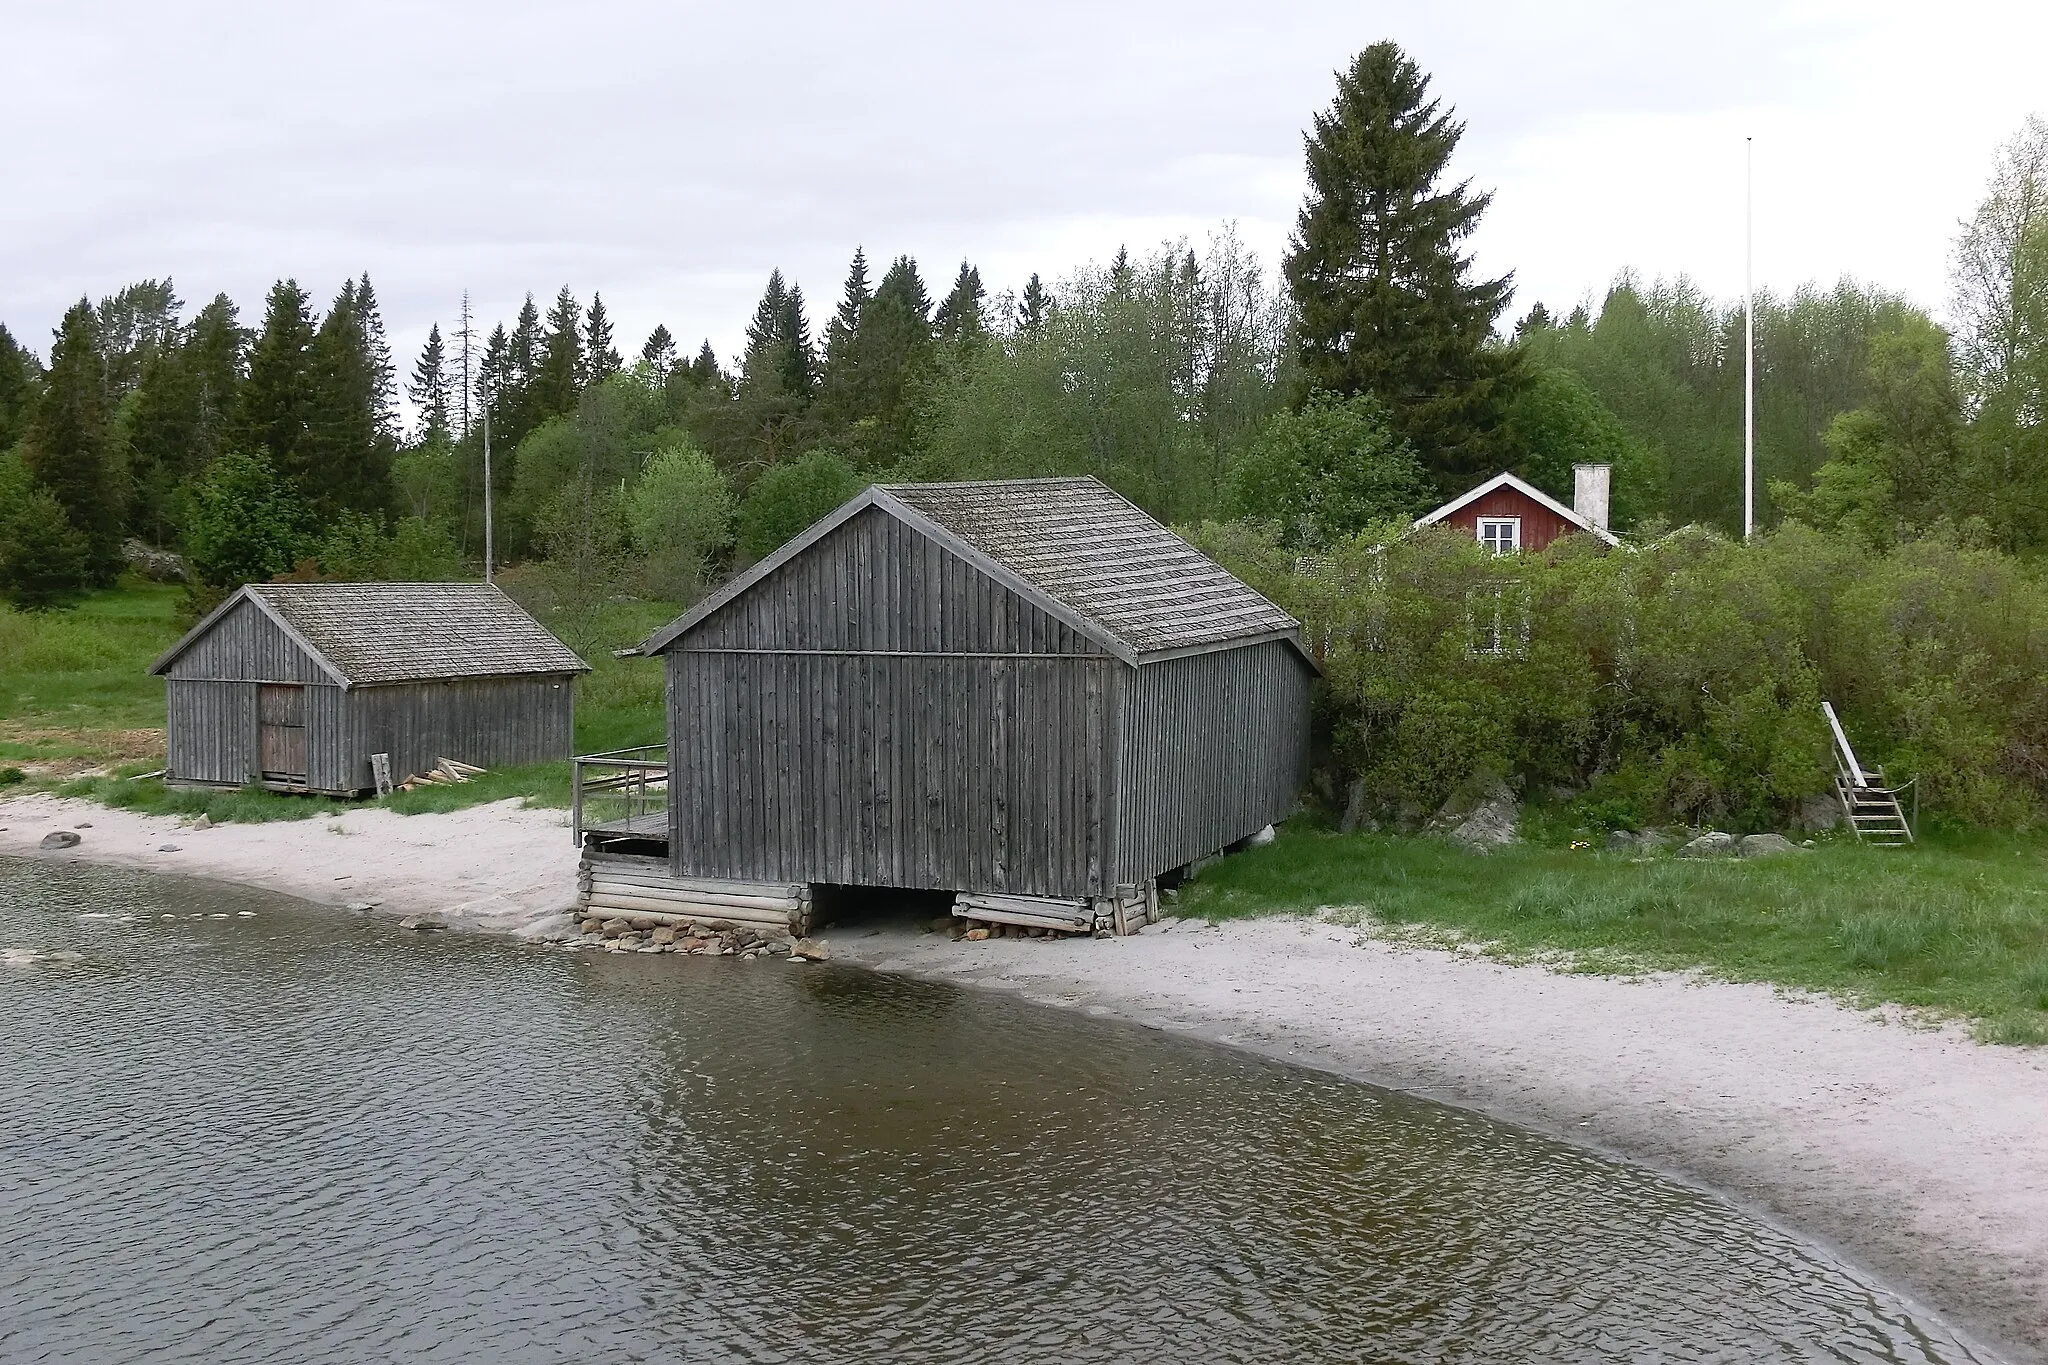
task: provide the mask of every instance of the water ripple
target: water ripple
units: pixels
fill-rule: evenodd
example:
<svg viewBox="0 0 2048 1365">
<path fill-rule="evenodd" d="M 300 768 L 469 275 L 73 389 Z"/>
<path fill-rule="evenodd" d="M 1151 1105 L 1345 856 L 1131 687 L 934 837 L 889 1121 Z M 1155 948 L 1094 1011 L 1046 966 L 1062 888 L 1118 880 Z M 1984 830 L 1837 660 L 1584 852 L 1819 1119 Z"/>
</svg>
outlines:
<svg viewBox="0 0 2048 1365">
<path fill-rule="evenodd" d="M 980 1362 L 1966 1361 L 1979 1359 L 1946 1331 L 1809 1246 L 1652 1174 L 1439 1106 L 1005 998 L 847 971 L 695 959 L 581 956 L 456 936 L 423 937 L 249 892 L 64 865 L 0 862 L 0 944 L 34 946 L 0 980 L 0 1357 L 9 1361 Z"/>
</svg>

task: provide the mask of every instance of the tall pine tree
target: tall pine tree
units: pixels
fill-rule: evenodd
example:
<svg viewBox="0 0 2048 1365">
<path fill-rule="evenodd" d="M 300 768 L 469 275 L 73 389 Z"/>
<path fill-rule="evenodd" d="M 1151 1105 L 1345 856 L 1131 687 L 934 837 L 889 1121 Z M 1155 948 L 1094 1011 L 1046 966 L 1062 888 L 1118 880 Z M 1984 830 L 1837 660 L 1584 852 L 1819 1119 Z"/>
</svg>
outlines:
<svg viewBox="0 0 2048 1365">
<path fill-rule="evenodd" d="M 867 389 L 868 409 L 861 414 L 863 433 L 859 446 L 864 463 L 876 468 L 897 462 L 909 453 L 917 396 L 935 358 L 930 299 L 913 258 L 900 256 L 880 280 L 864 318 L 858 349 Z"/>
<path fill-rule="evenodd" d="M 664 324 L 658 324 L 641 348 L 641 360 L 651 367 L 659 378 L 665 379 L 677 363 L 677 349 L 673 336 Z"/>
<path fill-rule="evenodd" d="M 140 385 L 145 370 L 158 354 L 177 345 L 181 304 L 169 279 L 139 281 L 102 300 L 95 310 L 95 325 L 106 373 L 109 401 L 117 404 Z"/>
<path fill-rule="evenodd" d="M 820 389 L 821 415 L 833 439 L 845 441 L 847 433 L 872 406 L 864 377 L 859 341 L 862 322 L 873 296 L 863 249 L 856 247 L 840 302 L 826 325 Z"/>
<path fill-rule="evenodd" d="M 39 372 L 34 356 L 19 344 L 4 325 L 0 323 L 0 455 L 12 448 L 26 430 L 32 412 Z"/>
<path fill-rule="evenodd" d="M 395 446 L 381 417 L 380 355 L 361 308 L 360 282 L 346 281 L 316 334 L 308 355 L 311 376 L 308 439 L 299 464 L 280 471 L 298 482 L 316 516 L 325 524 L 345 511 L 380 513 L 390 504 L 389 474 Z"/>
<path fill-rule="evenodd" d="M 312 455 L 308 433 L 313 419 L 314 396 L 311 352 L 314 336 L 307 292 L 292 278 L 277 282 L 267 296 L 264 323 L 250 354 L 249 371 L 235 425 L 236 439 L 231 443 L 266 456 L 272 468 L 289 475 L 303 470 Z"/>
<path fill-rule="evenodd" d="M 1504 459 L 1496 434 L 1519 377 L 1519 353 L 1492 343 L 1492 326 L 1511 296 L 1511 276 L 1475 281 L 1462 248 L 1491 199 L 1463 183 L 1442 183 L 1464 126 L 1428 90 L 1428 77 L 1392 42 L 1366 48 L 1347 72 L 1339 73 L 1337 95 L 1305 140 L 1310 187 L 1284 267 L 1297 309 L 1302 387 L 1347 396 L 1366 391 L 1380 398 L 1446 492 L 1460 488 Z"/>
<path fill-rule="evenodd" d="M 397 373 L 378 302 L 369 277 L 366 271 L 355 284 L 355 310 L 358 326 L 362 334 L 365 360 L 371 382 L 373 414 L 378 433 L 388 447 L 396 444 L 400 425 L 397 398 Z"/>
<path fill-rule="evenodd" d="M 587 376 L 581 331 L 582 309 L 567 286 L 563 285 L 548 313 L 542 340 L 542 352 L 535 384 L 536 413 L 540 419 L 574 412 Z"/>
<path fill-rule="evenodd" d="M 779 269 L 773 271 L 747 330 L 747 345 L 742 358 L 732 421 L 737 430 L 736 444 L 754 464 L 771 465 L 806 448 L 817 430 L 811 411 L 816 385 L 816 362 L 800 289 L 786 283 Z"/>
<path fill-rule="evenodd" d="M 123 501 L 109 431 L 110 403 L 96 315 L 89 301 L 81 299 L 68 310 L 55 334 L 50 363 L 25 439 L 24 460 L 30 473 L 61 505 L 70 524 L 86 541 L 85 571 L 93 583 L 111 583 L 120 566 Z"/>
<path fill-rule="evenodd" d="M 237 423 L 246 370 L 250 336 L 240 324 L 238 307 L 222 292 L 200 310 L 186 336 L 183 359 L 195 385 L 198 412 L 195 436 L 196 445 L 187 462 L 190 470 L 200 469 L 224 449 Z"/>
<path fill-rule="evenodd" d="M 429 336 L 415 365 L 407 393 L 419 415 L 416 435 L 418 443 L 426 445 L 444 445 L 451 439 L 451 390 L 443 340 L 436 322 L 430 328 Z"/>
<path fill-rule="evenodd" d="M 588 383 L 600 382 L 621 370 L 623 360 L 614 345 L 612 326 L 600 295 L 594 292 L 591 306 L 585 320 L 584 353 Z"/>
<path fill-rule="evenodd" d="M 951 291 L 939 306 L 934 318 L 935 330 L 941 339 L 955 346 L 976 344 L 986 332 L 986 322 L 983 306 L 985 291 L 978 269 L 963 260 Z"/>
<path fill-rule="evenodd" d="M 1036 335 L 1052 311 L 1053 303 L 1052 296 L 1042 283 L 1038 273 L 1033 272 L 1022 292 L 1018 308 L 1018 325 L 1028 335 Z"/>
</svg>

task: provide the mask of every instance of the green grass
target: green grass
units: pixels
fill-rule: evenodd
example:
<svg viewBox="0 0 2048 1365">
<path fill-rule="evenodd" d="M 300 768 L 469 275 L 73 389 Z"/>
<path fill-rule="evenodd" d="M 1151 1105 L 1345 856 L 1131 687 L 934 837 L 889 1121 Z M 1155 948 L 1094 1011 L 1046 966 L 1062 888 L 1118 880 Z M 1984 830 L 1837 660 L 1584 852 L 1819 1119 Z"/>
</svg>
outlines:
<svg viewBox="0 0 2048 1365">
<path fill-rule="evenodd" d="M 13 722 L 16 729 L 61 730 L 124 730 L 162 727 L 164 714 L 164 684 L 144 669 L 182 633 L 177 615 L 183 590 L 166 585 L 130 586 L 95 594 L 71 610 L 40 614 L 21 613 L 0 605 L 0 721 Z M 34 758 L 57 756 L 39 752 L 7 755 Z"/>
<path fill-rule="evenodd" d="M 1980 833 L 1940 837 L 1905 850 L 1880 850 L 1837 840 L 1810 853 L 1755 860 L 1639 860 L 1588 850 L 1515 847 L 1480 856 L 1434 839 L 1286 830 L 1274 844 L 1214 864 L 1181 893 L 1182 912 L 1212 918 L 1321 911 L 1375 930 L 1475 942 L 1506 959 L 1561 958 L 1578 970 L 1698 969 L 1717 977 L 1813 989 L 1865 1007 L 1888 1003 L 1973 1021 L 1979 1038 L 1997 1042 L 2048 1043 L 2048 841 Z"/>
<path fill-rule="evenodd" d="M 231 791 L 166 788 L 160 780 L 135 778 L 163 767 L 164 683 L 144 671 L 181 633 L 178 587 L 126 586 L 95 594 L 70 611 L 24 615 L 0 605 L 0 765 L 70 760 L 69 772 L 88 764 L 109 768 L 111 775 L 29 778 L 30 786 L 147 814 L 206 815 L 216 823 L 315 818 L 373 804 L 408 814 L 442 811 L 516 797 L 534 805 L 566 807 L 570 800 L 570 764 L 559 761 L 495 771 L 460 785 L 422 788 L 375 801 L 342 802 L 249 789 Z M 634 601 L 605 606 L 590 633 L 603 645 L 587 650 L 594 671 L 578 684 L 573 745 L 583 753 L 663 742 L 663 672 L 659 660 L 612 658 L 610 649 L 634 645 L 681 610 L 673 603 Z"/>
</svg>

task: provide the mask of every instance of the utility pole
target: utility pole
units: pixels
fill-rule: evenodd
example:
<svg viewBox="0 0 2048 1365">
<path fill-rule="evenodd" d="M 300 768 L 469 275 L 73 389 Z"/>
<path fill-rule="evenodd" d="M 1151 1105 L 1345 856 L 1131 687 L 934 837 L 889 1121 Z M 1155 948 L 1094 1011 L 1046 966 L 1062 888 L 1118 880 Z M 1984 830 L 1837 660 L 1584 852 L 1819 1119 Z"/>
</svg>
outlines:
<svg viewBox="0 0 2048 1365">
<path fill-rule="evenodd" d="M 484 527 L 484 579 L 487 584 L 493 584 L 493 527 L 492 482 L 490 436 L 490 413 L 487 405 L 483 413 Z"/>
<path fill-rule="evenodd" d="M 1744 416 L 1743 531 L 1745 542 L 1753 536 L 1755 517 L 1754 494 L 1754 343 L 1753 320 L 1753 138 L 1746 138 L 1744 345 Z"/>
</svg>

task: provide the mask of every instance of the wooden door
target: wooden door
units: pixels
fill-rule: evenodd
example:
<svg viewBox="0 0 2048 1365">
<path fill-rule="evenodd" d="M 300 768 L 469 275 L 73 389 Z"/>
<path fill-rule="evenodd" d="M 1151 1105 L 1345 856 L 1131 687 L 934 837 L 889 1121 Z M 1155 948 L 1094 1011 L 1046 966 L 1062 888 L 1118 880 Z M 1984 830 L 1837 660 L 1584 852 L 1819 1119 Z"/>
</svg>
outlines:
<svg viewBox="0 0 2048 1365">
<path fill-rule="evenodd" d="M 259 761 L 261 775 L 265 780 L 303 785 L 307 778 L 306 707 L 305 687 L 298 685 L 261 684 L 258 691 Z"/>
</svg>

